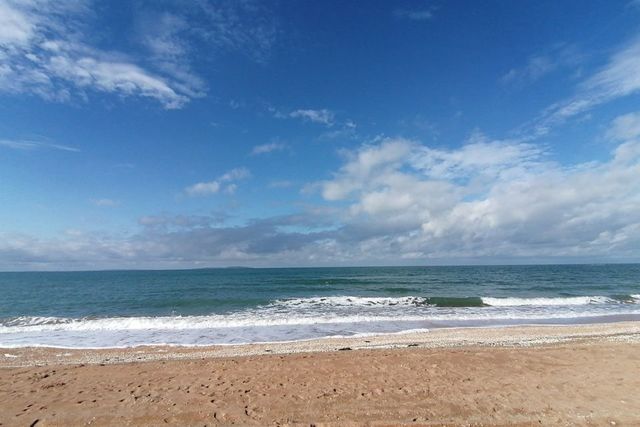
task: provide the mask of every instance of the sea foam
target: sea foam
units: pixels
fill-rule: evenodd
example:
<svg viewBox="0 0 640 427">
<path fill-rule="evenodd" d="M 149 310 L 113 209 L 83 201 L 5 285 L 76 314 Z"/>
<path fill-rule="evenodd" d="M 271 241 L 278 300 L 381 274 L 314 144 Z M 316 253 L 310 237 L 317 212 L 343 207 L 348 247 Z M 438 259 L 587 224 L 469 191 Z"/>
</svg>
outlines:
<svg viewBox="0 0 640 427">
<path fill-rule="evenodd" d="M 482 297 L 482 301 L 489 306 L 500 307 L 523 306 L 569 306 L 576 305 L 599 304 L 605 304 L 618 303 L 619 301 L 609 297 L 603 296 L 578 296 L 574 297 L 545 297 L 523 298 L 518 298 L 512 297 L 506 298 L 486 297 Z"/>
</svg>

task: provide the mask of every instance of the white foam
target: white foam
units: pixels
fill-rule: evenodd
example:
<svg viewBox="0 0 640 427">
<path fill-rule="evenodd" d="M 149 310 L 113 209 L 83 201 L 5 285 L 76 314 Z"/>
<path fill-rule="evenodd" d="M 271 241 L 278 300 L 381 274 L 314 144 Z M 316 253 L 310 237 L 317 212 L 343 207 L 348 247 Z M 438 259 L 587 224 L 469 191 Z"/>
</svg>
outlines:
<svg viewBox="0 0 640 427">
<path fill-rule="evenodd" d="M 223 329 L 228 328 L 249 328 L 275 326 L 292 326 L 385 322 L 437 321 L 487 319 L 516 319 L 536 317 L 544 318 L 584 316 L 589 314 L 571 310 L 584 310 L 599 307 L 606 308 L 605 304 L 621 305 L 619 301 L 603 296 L 516 298 L 483 297 L 482 302 L 492 307 L 436 307 L 424 304 L 427 298 L 410 296 L 402 297 L 374 297 L 334 296 L 277 300 L 268 305 L 235 313 L 186 316 L 83 318 L 47 317 L 18 317 L 0 325 L 0 335 L 30 331 L 117 331 Z M 553 307 L 567 306 L 558 311 Z M 633 302 L 640 302 L 639 298 Z M 577 306 L 586 306 L 581 309 Z"/>
<path fill-rule="evenodd" d="M 412 333 L 427 333 L 431 331 L 430 329 L 426 328 L 416 328 L 412 329 L 404 329 L 399 331 L 393 332 L 366 332 L 358 333 L 350 335 L 332 335 L 323 337 L 320 339 L 348 338 L 363 338 L 374 337 L 384 335 L 398 335 Z"/>
<path fill-rule="evenodd" d="M 126 348 L 147 345 L 164 345 L 187 346 L 245 344 L 252 343 L 287 342 L 338 336 L 354 336 L 365 337 L 371 334 L 385 334 L 410 330 L 427 330 L 424 328 L 485 326 L 523 324 L 534 324 L 538 322 L 553 323 L 556 318 L 562 323 L 580 318 L 589 319 L 593 322 L 602 317 L 633 315 L 639 316 L 640 312 L 629 307 L 625 310 L 612 313 L 608 306 L 596 305 L 587 310 L 569 307 L 550 310 L 524 307 L 515 311 L 508 309 L 478 308 L 465 311 L 465 314 L 451 312 L 440 316 L 426 316 L 416 323 L 416 318 L 399 317 L 388 323 L 382 323 L 383 318 L 378 318 L 380 323 L 327 324 L 323 323 L 292 326 L 245 327 L 237 329 L 222 328 L 202 329 L 116 329 L 104 330 L 88 328 L 65 329 L 71 324 L 59 324 L 57 330 L 33 330 L 32 326 L 10 333 L 0 334 L 0 348 L 43 347 L 70 348 Z"/>
<path fill-rule="evenodd" d="M 389 306 L 422 306 L 429 305 L 429 298 L 415 296 L 393 297 L 334 296 L 333 296 L 326 297 L 313 297 L 277 300 L 272 303 L 267 307 L 307 308 L 330 307 L 366 307 Z M 481 297 L 482 302 L 487 305 L 498 307 L 537 306 L 564 306 L 620 303 L 620 301 L 604 296 L 577 296 L 575 297 L 533 297 L 529 298 L 511 297 Z M 630 296 L 635 300 L 640 300 L 640 294 Z M 457 308 L 464 308 L 463 305 Z"/>
<path fill-rule="evenodd" d="M 550 298 L 546 297 L 534 298 L 514 298 L 510 297 L 506 298 L 486 297 L 481 298 L 483 303 L 495 307 L 535 306 L 570 306 L 579 305 L 600 304 L 615 303 L 616 301 L 610 298 L 602 296 L 582 296 L 578 297 L 554 297 Z"/>
<path fill-rule="evenodd" d="M 505 301 L 504 307 L 514 307 L 509 309 L 494 307 L 469 307 L 462 309 L 449 309 L 438 311 L 426 311 L 414 310 L 408 313 L 403 311 L 386 314 L 353 315 L 319 314 L 302 316 L 291 313 L 238 314 L 234 315 L 143 317 L 120 317 L 93 319 L 76 319 L 60 318 L 55 322 L 43 324 L 34 324 L 27 319 L 24 325 L 0 326 L 0 335 L 54 331 L 78 332 L 121 331 L 167 331 L 212 330 L 238 328 L 247 329 L 288 326 L 292 328 L 317 325 L 330 325 L 395 322 L 432 322 L 488 320 L 575 318 L 593 315 L 614 314 L 624 314 L 619 311 L 612 313 L 604 306 L 597 311 L 574 310 L 570 304 L 545 304 L 547 305 L 567 305 L 566 309 L 558 310 L 535 306 L 530 300 L 520 301 Z M 636 313 L 636 310 L 624 310 L 625 313 Z"/>
<path fill-rule="evenodd" d="M 351 296 L 330 296 L 326 297 L 316 297 L 298 298 L 274 301 L 270 306 L 301 307 L 316 306 L 346 307 L 369 306 L 411 306 L 424 303 L 427 298 L 414 296 L 396 297 L 373 297 Z"/>
<path fill-rule="evenodd" d="M 4 326 L 30 326 L 52 324 L 50 325 L 56 324 L 67 323 L 72 322 L 77 319 L 58 317 L 32 316 L 21 316 L 10 320 L 4 323 Z"/>
<path fill-rule="evenodd" d="M 640 293 L 625 301 L 598 296 L 543 298 L 506 298 L 486 297 L 481 299 L 488 307 L 438 307 L 428 304 L 428 298 L 415 296 L 389 297 L 336 296 L 276 300 L 264 306 L 249 308 L 235 313 L 186 316 L 84 318 L 29 316 L 6 319 L 0 327 L 0 347 L 47 346 L 71 348 L 129 347 L 150 344 L 193 345 L 232 344 L 256 342 L 273 342 L 317 338 L 326 336 L 388 333 L 407 329 L 443 327 L 459 325 L 480 325 L 561 320 L 609 316 L 640 315 Z"/>
<path fill-rule="evenodd" d="M 212 329 L 271 326 L 355 323 L 394 321 L 398 320 L 409 321 L 419 321 L 425 318 L 421 316 L 404 316 L 400 318 L 396 316 L 323 316 L 295 317 L 285 314 L 260 317 L 256 316 L 222 315 L 198 316 L 135 317 L 121 317 L 94 319 L 61 319 L 57 323 L 35 324 L 28 322 L 24 325 L 0 326 L 0 334 L 24 331 L 55 331 L 64 330 L 68 331 L 133 330 L 169 330 Z"/>
</svg>

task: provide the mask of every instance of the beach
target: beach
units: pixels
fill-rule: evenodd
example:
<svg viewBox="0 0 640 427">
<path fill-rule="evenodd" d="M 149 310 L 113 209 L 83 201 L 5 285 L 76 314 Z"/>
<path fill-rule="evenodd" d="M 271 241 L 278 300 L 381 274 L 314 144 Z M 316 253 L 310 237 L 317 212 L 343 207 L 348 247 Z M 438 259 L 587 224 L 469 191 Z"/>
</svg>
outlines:
<svg viewBox="0 0 640 427">
<path fill-rule="evenodd" d="M 188 426 L 221 425 L 640 425 L 640 322 L 621 322 L 589 325 L 446 329 L 406 333 L 275 343 L 195 347 L 154 346 L 114 349 L 7 348 L 0 351 L 0 426 L 134 425 L 139 426 L 173 425 Z"/>
<path fill-rule="evenodd" d="M 640 426 L 640 1 L 444 1 L 434 0 L 358 1 L 162 0 L 106 1 L 0 0 L 0 427 L 407 426 Z"/>
</svg>

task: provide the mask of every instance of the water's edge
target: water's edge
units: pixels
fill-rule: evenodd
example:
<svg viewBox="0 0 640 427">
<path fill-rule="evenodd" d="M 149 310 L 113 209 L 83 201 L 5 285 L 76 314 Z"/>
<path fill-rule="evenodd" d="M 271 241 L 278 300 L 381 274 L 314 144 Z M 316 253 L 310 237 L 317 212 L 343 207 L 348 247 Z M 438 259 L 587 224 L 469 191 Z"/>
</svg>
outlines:
<svg viewBox="0 0 640 427">
<path fill-rule="evenodd" d="M 444 328 L 502 326 L 529 324 L 566 324 L 615 322 L 640 319 L 640 265 L 588 265 L 584 266 L 531 266 L 412 268 L 356 268 L 282 269 L 52 273 L 0 273 L 0 347 L 51 346 L 65 348 L 111 348 L 147 345 L 192 345 L 197 346 L 267 342 L 286 342 L 338 336 L 362 336 L 416 330 L 435 330 Z"/>
</svg>

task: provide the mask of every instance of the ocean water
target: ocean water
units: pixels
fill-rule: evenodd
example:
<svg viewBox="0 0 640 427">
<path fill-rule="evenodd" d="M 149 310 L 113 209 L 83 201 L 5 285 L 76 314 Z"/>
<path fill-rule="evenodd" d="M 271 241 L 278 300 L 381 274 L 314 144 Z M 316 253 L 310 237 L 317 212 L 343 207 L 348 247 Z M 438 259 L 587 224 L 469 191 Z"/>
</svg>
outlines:
<svg viewBox="0 0 640 427">
<path fill-rule="evenodd" d="M 453 327 L 528 324 L 589 323 L 640 319 L 640 264 L 627 265 L 565 265 L 521 266 L 315 268 L 279 269 L 217 269 L 162 271 L 44 272 L 0 273 L 0 347 L 45 346 L 76 348 L 124 347 L 151 344 L 198 345 L 286 341 L 325 337 L 398 332 L 409 330 Z"/>
</svg>

